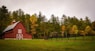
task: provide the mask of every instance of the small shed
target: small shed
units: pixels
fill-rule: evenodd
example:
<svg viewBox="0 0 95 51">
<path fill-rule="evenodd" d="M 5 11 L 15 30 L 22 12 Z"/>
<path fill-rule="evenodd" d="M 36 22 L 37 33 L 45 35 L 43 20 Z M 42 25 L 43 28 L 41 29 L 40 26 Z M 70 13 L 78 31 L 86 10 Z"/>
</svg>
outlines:
<svg viewBox="0 0 95 51">
<path fill-rule="evenodd" d="M 13 21 L 13 23 L 6 28 L 3 32 L 3 38 L 6 39 L 15 39 L 19 40 L 24 39 L 32 39 L 32 35 L 27 33 L 27 32 L 24 25 L 23 26 L 22 22 L 18 21 L 18 22 Z"/>
</svg>

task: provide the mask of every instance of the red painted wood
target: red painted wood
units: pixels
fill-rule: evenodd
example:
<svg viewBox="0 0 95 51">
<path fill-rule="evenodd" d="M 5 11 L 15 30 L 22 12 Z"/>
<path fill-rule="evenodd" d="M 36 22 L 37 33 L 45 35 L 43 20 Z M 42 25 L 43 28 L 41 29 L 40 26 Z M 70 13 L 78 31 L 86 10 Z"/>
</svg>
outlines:
<svg viewBox="0 0 95 51">
<path fill-rule="evenodd" d="M 31 35 L 27 33 L 25 28 L 23 24 L 20 22 L 13 28 L 15 29 L 5 32 L 4 37 L 5 38 L 16 38 L 16 34 L 18 33 L 18 29 L 22 29 L 23 38 L 26 38 L 29 39 L 27 38 L 31 39 L 33 37 Z"/>
</svg>

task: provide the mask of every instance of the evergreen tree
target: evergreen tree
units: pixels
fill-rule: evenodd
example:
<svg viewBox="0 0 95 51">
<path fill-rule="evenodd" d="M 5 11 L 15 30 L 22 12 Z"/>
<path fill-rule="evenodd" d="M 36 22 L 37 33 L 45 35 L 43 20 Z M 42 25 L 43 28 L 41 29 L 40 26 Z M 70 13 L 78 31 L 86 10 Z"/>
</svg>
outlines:
<svg viewBox="0 0 95 51">
<path fill-rule="evenodd" d="M 2 33 L 5 28 L 10 24 L 10 19 L 12 18 L 9 17 L 10 13 L 9 14 L 8 10 L 6 6 L 2 6 L 1 8 L 0 6 L 0 33 Z"/>
</svg>

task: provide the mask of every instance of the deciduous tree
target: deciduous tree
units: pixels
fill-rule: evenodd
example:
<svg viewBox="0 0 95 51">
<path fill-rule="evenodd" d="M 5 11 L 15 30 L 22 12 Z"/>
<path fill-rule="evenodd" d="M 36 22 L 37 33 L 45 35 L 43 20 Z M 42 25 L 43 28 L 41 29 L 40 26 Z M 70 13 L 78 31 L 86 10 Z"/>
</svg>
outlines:
<svg viewBox="0 0 95 51">
<path fill-rule="evenodd" d="M 36 29 L 37 23 L 36 25 L 37 19 L 38 18 L 34 15 L 33 14 L 30 18 L 31 24 L 31 33 L 33 36 L 34 39 L 34 34 L 36 34 Z"/>
<path fill-rule="evenodd" d="M 62 31 L 62 38 L 64 35 L 64 33 L 66 29 L 65 25 L 62 25 L 61 29 Z"/>
</svg>

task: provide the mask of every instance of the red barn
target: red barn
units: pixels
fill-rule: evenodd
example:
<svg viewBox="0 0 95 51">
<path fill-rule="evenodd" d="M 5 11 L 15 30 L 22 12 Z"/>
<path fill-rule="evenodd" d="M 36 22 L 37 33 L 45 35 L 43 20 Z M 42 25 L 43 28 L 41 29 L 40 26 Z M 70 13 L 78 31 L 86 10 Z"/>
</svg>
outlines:
<svg viewBox="0 0 95 51">
<path fill-rule="evenodd" d="M 23 24 L 19 21 L 17 22 L 15 22 L 7 27 L 3 32 L 4 34 L 3 38 L 6 39 L 19 39 L 17 40 L 24 39 L 32 39 L 32 36 L 26 32 L 26 30 Z"/>
</svg>

